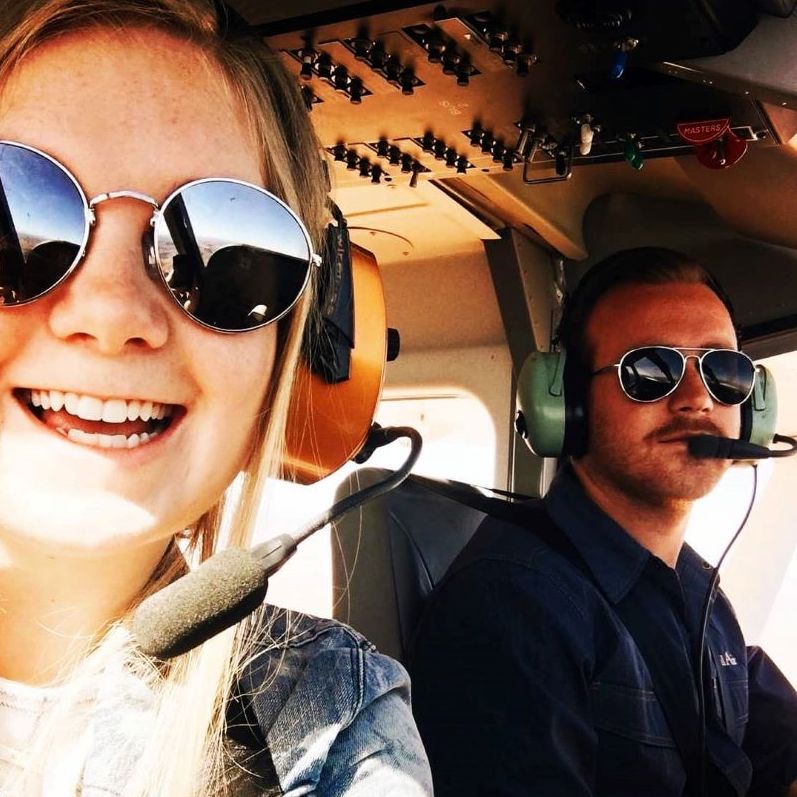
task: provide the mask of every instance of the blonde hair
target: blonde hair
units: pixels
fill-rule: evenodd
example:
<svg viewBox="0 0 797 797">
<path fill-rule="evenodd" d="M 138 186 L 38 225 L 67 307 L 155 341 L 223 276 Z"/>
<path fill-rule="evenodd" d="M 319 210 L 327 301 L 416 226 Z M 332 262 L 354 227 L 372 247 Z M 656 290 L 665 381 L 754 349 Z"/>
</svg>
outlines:
<svg viewBox="0 0 797 797">
<path fill-rule="evenodd" d="M 304 221 L 317 248 L 327 216 L 326 180 L 319 148 L 297 86 L 262 40 L 241 31 L 224 33 L 213 0 L 6 0 L 0 20 L 0 91 L 6 79 L 34 48 L 61 35 L 94 28 L 155 28 L 192 43 L 215 65 L 242 111 L 261 153 L 263 178 L 269 189 L 287 202 Z M 225 709 L 236 675 L 246 663 L 252 628 L 258 628 L 258 618 L 239 625 L 164 666 L 146 660 L 135 648 L 124 628 L 129 615 L 122 617 L 95 642 L 74 680 L 88 683 L 112 661 L 124 660 L 124 667 L 135 672 L 155 693 L 155 721 L 146 748 L 125 791 L 126 797 L 191 797 L 227 793 L 225 772 L 230 764 L 225 748 Z M 239 490 L 229 491 L 189 529 L 191 543 L 198 559 L 204 560 L 219 548 L 223 515 L 229 522 L 224 531 L 230 545 L 246 546 L 251 538 L 260 494 L 267 478 L 278 472 L 292 387 L 307 319 L 313 310 L 315 285 L 311 286 L 280 332 L 281 346 L 272 381 L 253 435 L 254 442 Z M 176 544 L 171 545 L 140 600 L 184 573 L 186 561 Z M 39 756 L 58 746 L 56 741 L 41 737 L 30 757 L 25 794 L 40 773 Z M 64 698 L 56 715 L 69 715 L 75 704 Z"/>
</svg>

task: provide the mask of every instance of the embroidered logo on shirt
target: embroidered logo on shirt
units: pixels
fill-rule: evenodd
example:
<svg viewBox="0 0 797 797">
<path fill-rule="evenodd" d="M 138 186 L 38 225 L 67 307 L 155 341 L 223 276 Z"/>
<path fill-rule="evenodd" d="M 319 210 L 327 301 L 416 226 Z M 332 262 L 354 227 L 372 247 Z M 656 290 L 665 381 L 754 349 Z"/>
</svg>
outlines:
<svg viewBox="0 0 797 797">
<path fill-rule="evenodd" d="M 726 650 L 723 654 L 720 655 L 719 660 L 720 665 L 724 667 L 733 666 L 737 666 L 737 660 L 730 652 Z"/>
</svg>

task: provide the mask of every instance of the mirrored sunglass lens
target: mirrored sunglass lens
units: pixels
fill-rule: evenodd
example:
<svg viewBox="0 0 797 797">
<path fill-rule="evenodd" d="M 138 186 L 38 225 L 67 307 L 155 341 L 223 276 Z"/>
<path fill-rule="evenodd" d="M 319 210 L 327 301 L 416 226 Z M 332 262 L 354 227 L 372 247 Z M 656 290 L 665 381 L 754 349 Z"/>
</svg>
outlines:
<svg viewBox="0 0 797 797">
<path fill-rule="evenodd" d="M 739 352 L 720 350 L 706 353 L 702 361 L 702 370 L 707 388 L 715 399 L 722 403 L 731 405 L 742 403 L 750 394 L 755 379 L 755 368 L 752 362 L 746 356 Z"/>
<path fill-rule="evenodd" d="M 187 312 L 203 323 L 221 330 L 244 330 L 265 324 L 281 315 L 293 305 L 300 295 L 307 279 L 311 255 L 307 238 L 295 217 L 282 205 L 269 195 L 250 186 L 222 180 L 194 184 L 181 191 L 167 203 L 155 235 L 163 275 L 173 294 Z"/>
<path fill-rule="evenodd" d="M 87 223 L 81 194 L 69 176 L 52 161 L 28 149 L 8 144 L 0 144 L 0 304 L 11 305 L 31 300 L 47 292 L 62 280 L 76 261 L 85 237 Z"/>
<path fill-rule="evenodd" d="M 661 347 L 647 347 L 628 353 L 622 358 L 620 368 L 620 378 L 623 388 L 630 397 L 638 401 L 649 402 L 661 399 L 676 387 L 683 373 L 684 361 L 678 351 Z"/>
</svg>

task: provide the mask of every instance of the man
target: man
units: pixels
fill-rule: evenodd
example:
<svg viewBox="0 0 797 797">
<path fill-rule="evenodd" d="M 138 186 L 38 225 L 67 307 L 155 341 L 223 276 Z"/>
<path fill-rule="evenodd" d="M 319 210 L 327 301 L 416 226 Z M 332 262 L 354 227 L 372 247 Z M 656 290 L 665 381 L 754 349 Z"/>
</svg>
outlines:
<svg viewBox="0 0 797 797">
<path fill-rule="evenodd" d="M 688 438 L 703 433 L 735 438 L 740 434 L 741 404 L 752 385 L 751 364 L 732 352 L 708 355 L 705 350 L 738 349 L 737 337 L 728 302 L 717 284 L 702 268 L 670 250 L 648 248 L 620 252 L 592 269 L 568 304 L 559 335 L 567 356 L 565 391 L 582 393 L 587 428 L 541 504 L 529 510 L 529 522 L 486 521 L 454 564 L 433 597 L 418 632 L 411 667 L 416 718 L 430 754 L 437 797 L 479 795 L 554 797 L 674 797 L 678 795 L 792 795 L 797 774 L 797 693 L 760 649 L 747 649 L 729 602 L 720 592 L 713 606 L 704 652 L 705 731 L 701 728 L 696 660 L 702 610 L 713 569 L 683 542 L 692 501 L 711 491 L 729 465 L 727 460 L 694 458 L 688 451 Z M 654 645 L 641 645 L 628 611 Z"/>
</svg>

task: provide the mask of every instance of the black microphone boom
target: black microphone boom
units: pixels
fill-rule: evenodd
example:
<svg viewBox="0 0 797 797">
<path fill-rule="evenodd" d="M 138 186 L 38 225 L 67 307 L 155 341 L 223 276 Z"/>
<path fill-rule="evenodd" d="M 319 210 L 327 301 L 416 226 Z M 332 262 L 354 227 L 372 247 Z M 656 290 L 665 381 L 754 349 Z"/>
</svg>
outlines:
<svg viewBox="0 0 797 797">
<path fill-rule="evenodd" d="M 408 427 L 380 427 L 374 424 L 364 447 L 372 450 L 402 437 L 410 438 L 411 450 L 403 465 L 384 479 L 340 500 L 292 535 L 285 534 L 266 541 L 252 549 L 230 548 L 213 555 L 197 568 L 146 599 L 136 609 L 132 624 L 133 635 L 139 648 L 147 655 L 161 659 L 167 659 L 183 654 L 243 619 L 261 605 L 266 595 L 268 580 L 294 553 L 298 544 L 345 512 L 395 488 L 406 478 L 420 455 L 422 441 L 418 431 Z"/>
<path fill-rule="evenodd" d="M 774 442 L 788 444 L 790 448 L 781 450 L 772 449 L 741 440 L 711 435 L 697 435 L 688 439 L 687 445 L 690 455 L 697 458 L 731 459 L 738 460 L 753 460 L 766 458 L 791 456 L 797 453 L 797 439 L 782 435 L 774 435 Z"/>
</svg>

